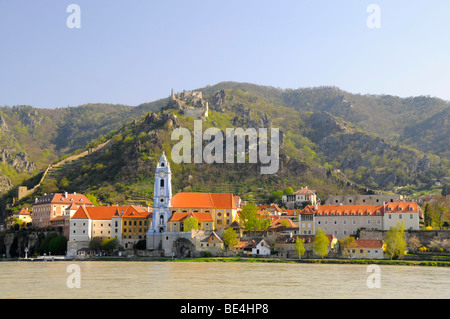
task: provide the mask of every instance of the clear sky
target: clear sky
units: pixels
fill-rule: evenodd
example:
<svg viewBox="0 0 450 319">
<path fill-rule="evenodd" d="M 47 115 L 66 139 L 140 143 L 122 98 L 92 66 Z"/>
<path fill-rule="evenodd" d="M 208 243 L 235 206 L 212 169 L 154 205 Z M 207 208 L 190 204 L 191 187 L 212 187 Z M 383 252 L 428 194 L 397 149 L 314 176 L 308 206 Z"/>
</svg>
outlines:
<svg viewBox="0 0 450 319">
<path fill-rule="evenodd" d="M 294 88 L 332 85 L 353 93 L 386 94 L 405 96 L 430 95 L 450 100 L 450 1 L 436 0 L 421 1 L 341 0 L 163 0 L 0 0 L 0 105 L 15 105 L 26 104 L 38 107 L 58 107 L 75 106 L 87 103 L 113 103 L 136 105 L 169 96 L 171 89 L 178 91 L 195 89 L 225 81 L 247 82 L 283 88 Z M 81 28 L 68 28 L 66 21 L 73 13 L 65 11 L 70 4 L 79 4 Z M 379 7 L 380 28 L 368 28 L 367 19 L 375 16 L 366 10 L 371 3 Z"/>
</svg>

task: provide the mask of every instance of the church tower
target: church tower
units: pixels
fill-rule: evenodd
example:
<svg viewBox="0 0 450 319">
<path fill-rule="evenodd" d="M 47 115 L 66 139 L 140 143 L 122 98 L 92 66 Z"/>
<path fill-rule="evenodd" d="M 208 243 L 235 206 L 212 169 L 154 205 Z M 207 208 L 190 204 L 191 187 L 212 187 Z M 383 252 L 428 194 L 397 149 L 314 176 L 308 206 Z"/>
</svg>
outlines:
<svg viewBox="0 0 450 319">
<path fill-rule="evenodd" d="M 152 226 L 150 230 L 149 228 L 149 233 L 162 233 L 167 231 L 167 223 L 170 219 L 171 215 L 170 209 L 171 205 L 170 201 L 172 197 L 171 178 L 172 173 L 171 172 L 170 167 L 164 152 L 160 158 L 156 168 L 155 174 L 154 193 L 153 215 L 152 220 Z"/>
</svg>

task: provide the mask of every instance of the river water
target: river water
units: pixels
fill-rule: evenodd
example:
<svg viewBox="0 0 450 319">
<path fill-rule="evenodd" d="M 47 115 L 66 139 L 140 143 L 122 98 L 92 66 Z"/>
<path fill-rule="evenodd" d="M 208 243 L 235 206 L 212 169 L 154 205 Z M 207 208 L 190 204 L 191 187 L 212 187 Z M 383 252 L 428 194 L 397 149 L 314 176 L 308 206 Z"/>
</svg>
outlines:
<svg viewBox="0 0 450 319">
<path fill-rule="evenodd" d="M 97 298 L 104 299 L 118 298 L 137 299 L 170 299 L 174 298 L 189 299 L 314 299 L 330 298 L 334 299 L 401 298 L 450 298 L 450 269 L 445 267 L 395 266 L 380 265 L 375 269 L 368 269 L 368 265 L 250 263 L 200 262 L 186 262 L 82 261 L 78 262 L 55 261 L 51 262 L 0 262 L 0 298 L 65 299 Z"/>
</svg>

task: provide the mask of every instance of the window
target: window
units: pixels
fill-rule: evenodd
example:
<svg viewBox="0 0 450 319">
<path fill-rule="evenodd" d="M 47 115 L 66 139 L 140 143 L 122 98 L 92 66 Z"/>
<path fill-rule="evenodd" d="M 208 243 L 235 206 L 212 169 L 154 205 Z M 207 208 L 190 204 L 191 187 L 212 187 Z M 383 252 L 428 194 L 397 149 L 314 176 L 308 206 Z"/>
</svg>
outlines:
<svg viewBox="0 0 450 319">
<path fill-rule="evenodd" d="M 161 179 L 160 182 L 160 187 L 164 187 L 164 179 Z"/>
<path fill-rule="evenodd" d="M 388 219 L 392 219 L 392 218 L 391 214 L 388 214 Z"/>
<path fill-rule="evenodd" d="M 410 214 L 410 219 L 413 219 L 413 214 Z"/>
<path fill-rule="evenodd" d="M 336 225 L 337 224 L 337 220 L 335 220 L 332 222 Z"/>
<path fill-rule="evenodd" d="M 399 219 L 402 219 L 402 214 L 399 214 Z"/>
<path fill-rule="evenodd" d="M 367 220 L 367 224 L 371 224 L 371 220 Z"/>
</svg>

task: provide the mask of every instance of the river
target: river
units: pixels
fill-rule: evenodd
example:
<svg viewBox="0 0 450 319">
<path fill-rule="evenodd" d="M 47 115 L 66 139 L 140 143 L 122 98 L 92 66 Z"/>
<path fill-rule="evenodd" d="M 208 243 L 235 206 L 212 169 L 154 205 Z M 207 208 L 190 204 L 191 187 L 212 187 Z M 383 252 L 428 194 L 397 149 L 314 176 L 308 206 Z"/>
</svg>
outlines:
<svg viewBox="0 0 450 319">
<path fill-rule="evenodd" d="M 69 262 L 65 261 L 48 262 L 0 262 L 0 298 L 65 299 L 97 298 L 104 299 L 121 298 L 134 299 L 170 299 L 174 298 L 213 299 L 315 299 L 330 298 L 334 299 L 401 298 L 450 298 L 450 269 L 446 267 L 394 266 L 382 265 L 373 270 L 364 265 L 264 263 L 220 262 L 174 262 L 90 261 Z"/>
</svg>

